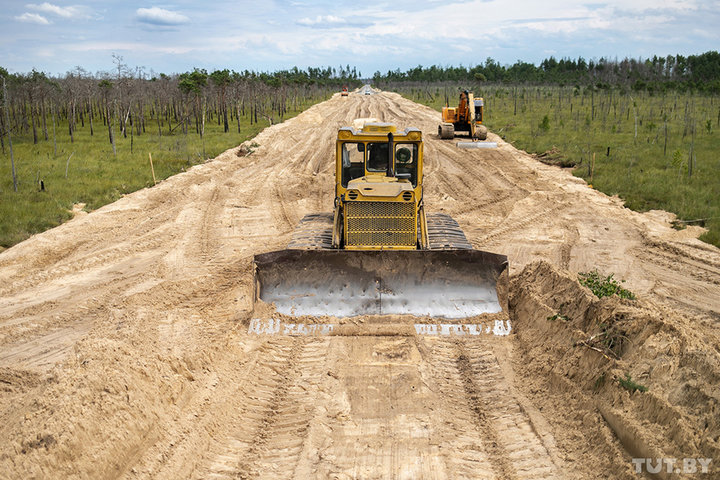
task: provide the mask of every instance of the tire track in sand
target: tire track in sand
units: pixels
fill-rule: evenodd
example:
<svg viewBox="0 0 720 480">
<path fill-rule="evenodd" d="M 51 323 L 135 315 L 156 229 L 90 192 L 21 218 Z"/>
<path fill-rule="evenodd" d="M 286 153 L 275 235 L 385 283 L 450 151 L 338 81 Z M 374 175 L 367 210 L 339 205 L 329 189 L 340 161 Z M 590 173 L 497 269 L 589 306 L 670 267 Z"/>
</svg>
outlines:
<svg viewBox="0 0 720 480">
<path fill-rule="evenodd" d="M 482 448 L 495 478 L 504 480 L 519 479 L 554 479 L 563 477 L 537 433 L 537 428 L 518 402 L 494 355 L 481 340 L 465 340 L 435 339 L 430 348 L 435 379 L 441 385 L 444 396 L 454 401 L 447 406 L 453 409 L 459 421 L 455 426 L 467 429 L 456 438 L 473 438 L 473 442 L 464 449 L 469 453 Z M 476 466 L 478 459 L 471 456 L 465 456 L 455 466 L 457 477 L 470 473 L 469 478 L 489 478 L 481 475 L 489 475 Z M 461 400 L 455 399 L 457 390 L 465 393 Z"/>
<path fill-rule="evenodd" d="M 193 478 L 292 478 L 304 448 L 310 422 L 314 415 L 313 395 L 308 390 L 317 383 L 323 368 L 329 339 L 302 339 L 286 337 L 267 341 L 259 363 L 253 371 L 252 377 L 237 395 L 247 398 L 234 420 L 235 429 L 233 433 L 216 444 L 206 457 L 206 462 L 193 474 Z"/>
</svg>

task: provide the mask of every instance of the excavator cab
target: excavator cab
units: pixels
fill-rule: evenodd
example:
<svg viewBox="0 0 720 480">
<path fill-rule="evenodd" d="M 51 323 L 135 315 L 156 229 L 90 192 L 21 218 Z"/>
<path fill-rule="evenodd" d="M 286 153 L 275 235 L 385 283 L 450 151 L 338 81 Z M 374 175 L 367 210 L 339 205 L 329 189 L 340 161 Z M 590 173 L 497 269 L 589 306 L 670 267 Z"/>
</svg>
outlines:
<svg viewBox="0 0 720 480">
<path fill-rule="evenodd" d="M 482 125 L 484 102 L 482 97 L 475 98 L 472 92 L 465 90 L 460 93 L 457 108 L 447 106 L 442 108 L 442 121 L 438 127 L 438 135 L 443 139 L 453 139 L 458 132 L 466 132 L 471 139 L 476 140 L 486 140 L 488 131 L 486 127 Z"/>
<path fill-rule="evenodd" d="M 474 101 L 474 112 L 475 122 L 479 124 L 483 123 L 483 109 L 484 103 L 483 98 L 475 98 Z"/>
<path fill-rule="evenodd" d="M 469 122 L 470 118 L 469 107 L 469 98 L 470 94 L 466 89 L 460 93 L 457 111 L 458 117 L 457 115 L 456 123 L 465 123 Z"/>
</svg>

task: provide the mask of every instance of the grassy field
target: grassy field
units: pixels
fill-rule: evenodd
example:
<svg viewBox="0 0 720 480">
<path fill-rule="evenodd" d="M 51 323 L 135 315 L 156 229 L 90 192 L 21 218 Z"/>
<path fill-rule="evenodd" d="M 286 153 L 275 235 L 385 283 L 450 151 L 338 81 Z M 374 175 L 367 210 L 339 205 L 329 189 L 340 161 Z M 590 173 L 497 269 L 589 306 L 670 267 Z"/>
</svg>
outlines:
<svg viewBox="0 0 720 480">
<path fill-rule="evenodd" d="M 700 225 L 708 229 L 702 240 L 720 247 L 720 116 L 720 98 L 688 93 L 650 94 L 643 92 L 575 87 L 523 87 L 475 86 L 474 93 L 485 98 L 485 122 L 488 128 L 519 148 L 531 153 L 543 154 L 543 161 L 573 168 L 573 173 L 585 179 L 597 189 L 607 194 L 621 196 L 629 208 L 639 211 L 662 209 L 676 213 L 681 221 L 677 223 L 677 229 L 689 225 Z M 451 105 L 457 104 L 458 88 L 441 87 L 406 87 L 396 89 L 405 96 L 440 110 L 445 103 L 446 94 Z"/>
<path fill-rule="evenodd" d="M 162 135 L 158 135 L 158 124 L 146 114 L 146 133 L 123 136 L 116 125 L 114 131 L 116 155 L 109 140 L 107 126 L 96 120 L 92 137 L 87 121 L 84 127 L 78 124 L 71 144 L 67 121 L 55 125 L 56 147 L 53 141 L 52 118 L 47 118 L 49 138 L 46 142 L 41 134 L 39 143 L 33 144 L 32 134 L 12 137 L 12 143 L 18 187 L 17 193 L 13 188 L 9 145 L 6 138 L 0 166 L 0 250 L 7 248 L 35 234 L 56 226 L 72 217 L 73 204 L 84 203 L 86 212 L 115 201 L 123 195 L 154 184 L 148 154 L 152 154 L 155 177 L 159 181 L 215 156 L 251 138 L 269 124 L 263 120 L 251 125 L 249 119 L 241 117 L 240 134 L 235 121 L 227 134 L 215 119 L 207 118 L 203 139 L 196 133 L 193 124 L 186 135 L 178 128 L 171 134 L 166 122 Z M 285 119 L 293 117 L 312 104 L 307 103 L 285 114 Z M 45 187 L 41 191 L 40 180 Z"/>
</svg>

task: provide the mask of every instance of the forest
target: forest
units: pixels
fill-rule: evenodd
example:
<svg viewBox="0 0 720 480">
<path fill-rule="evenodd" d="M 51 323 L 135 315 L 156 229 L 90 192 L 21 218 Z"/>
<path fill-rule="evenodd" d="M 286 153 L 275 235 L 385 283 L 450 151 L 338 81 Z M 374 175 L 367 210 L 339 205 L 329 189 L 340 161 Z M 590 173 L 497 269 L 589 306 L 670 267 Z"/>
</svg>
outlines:
<svg viewBox="0 0 720 480">
<path fill-rule="evenodd" d="M 83 127 L 88 121 L 90 135 L 94 135 L 99 121 L 107 132 L 109 142 L 114 145 L 113 125 L 117 125 L 124 138 L 136 131 L 138 136 L 146 132 L 146 117 L 156 120 L 158 136 L 166 126 L 170 134 L 179 128 L 184 134 L 191 128 L 202 137 L 205 115 L 212 113 L 217 120 L 222 122 L 224 132 L 230 132 L 231 122 L 235 121 L 239 132 L 242 117 L 247 117 L 251 125 L 262 118 L 271 124 L 282 120 L 287 111 L 321 90 L 331 88 L 335 90 L 344 85 L 360 85 L 356 68 L 309 68 L 303 71 L 296 68 L 269 73 L 248 71 L 238 72 L 226 69 L 209 72 L 197 68 L 186 73 L 148 77 L 142 69 L 131 69 L 120 56 L 115 56 L 116 71 L 91 74 L 79 66 L 59 78 L 34 70 L 26 74 L 9 74 L 5 68 L 0 67 L 0 74 L 5 85 L 0 102 L 6 111 L 0 120 L 0 129 L 3 152 L 8 134 L 22 135 L 32 133 L 33 144 L 37 144 L 41 135 L 47 141 L 49 119 L 66 121 L 71 143 L 78 123 Z"/>
<path fill-rule="evenodd" d="M 614 88 L 639 91 L 693 90 L 716 94 L 720 92 L 720 52 L 710 51 L 697 55 L 669 55 L 665 57 L 654 56 L 648 59 L 626 59 L 621 60 L 604 58 L 587 60 L 581 57 L 574 59 L 565 58 L 558 60 L 553 57 L 544 60 L 537 65 L 519 60 L 511 65 L 502 65 L 492 58 L 487 58 L 484 62 L 471 67 L 455 66 L 444 67 L 435 65 L 428 67 L 418 66 L 403 72 L 398 69 L 383 74 L 377 70 L 373 76 L 373 84 L 378 85 L 399 82 L 481 82 L 511 84 L 571 86 L 593 85 L 602 89 Z"/>
</svg>

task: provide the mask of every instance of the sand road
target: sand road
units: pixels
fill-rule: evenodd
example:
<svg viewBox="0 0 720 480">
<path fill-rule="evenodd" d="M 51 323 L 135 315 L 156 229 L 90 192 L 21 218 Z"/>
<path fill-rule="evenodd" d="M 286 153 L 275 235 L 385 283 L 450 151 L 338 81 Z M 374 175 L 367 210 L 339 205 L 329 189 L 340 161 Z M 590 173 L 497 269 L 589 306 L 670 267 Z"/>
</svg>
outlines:
<svg viewBox="0 0 720 480">
<path fill-rule="evenodd" d="M 561 169 L 545 166 L 491 134 L 498 149 L 464 150 L 436 136 L 439 113 L 391 93 L 337 95 L 284 123 L 268 128 L 253 140 L 259 145 L 246 157 L 231 149 L 213 160 L 30 239 L 0 254 L 0 478 L 215 478 L 452 479 L 638 478 L 632 457 L 711 458 L 707 475 L 681 470 L 661 473 L 667 478 L 711 478 L 720 461 L 720 250 L 696 240 L 697 230 L 674 231 L 667 212 L 635 213 Z M 478 336 L 350 333 L 342 336 L 253 334 L 252 255 L 285 248 L 297 223 L 306 213 L 332 210 L 336 129 L 361 116 L 422 128 L 426 141 L 425 202 L 428 211 L 454 216 L 475 248 L 508 255 L 511 274 L 511 334 Z M 596 299 L 574 281 L 574 273 L 594 269 L 617 275 L 640 299 L 635 302 Z M 627 372 L 650 389 L 632 394 L 613 380 Z M 592 342 L 594 331 L 623 343 L 615 354 Z"/>
</svg>

